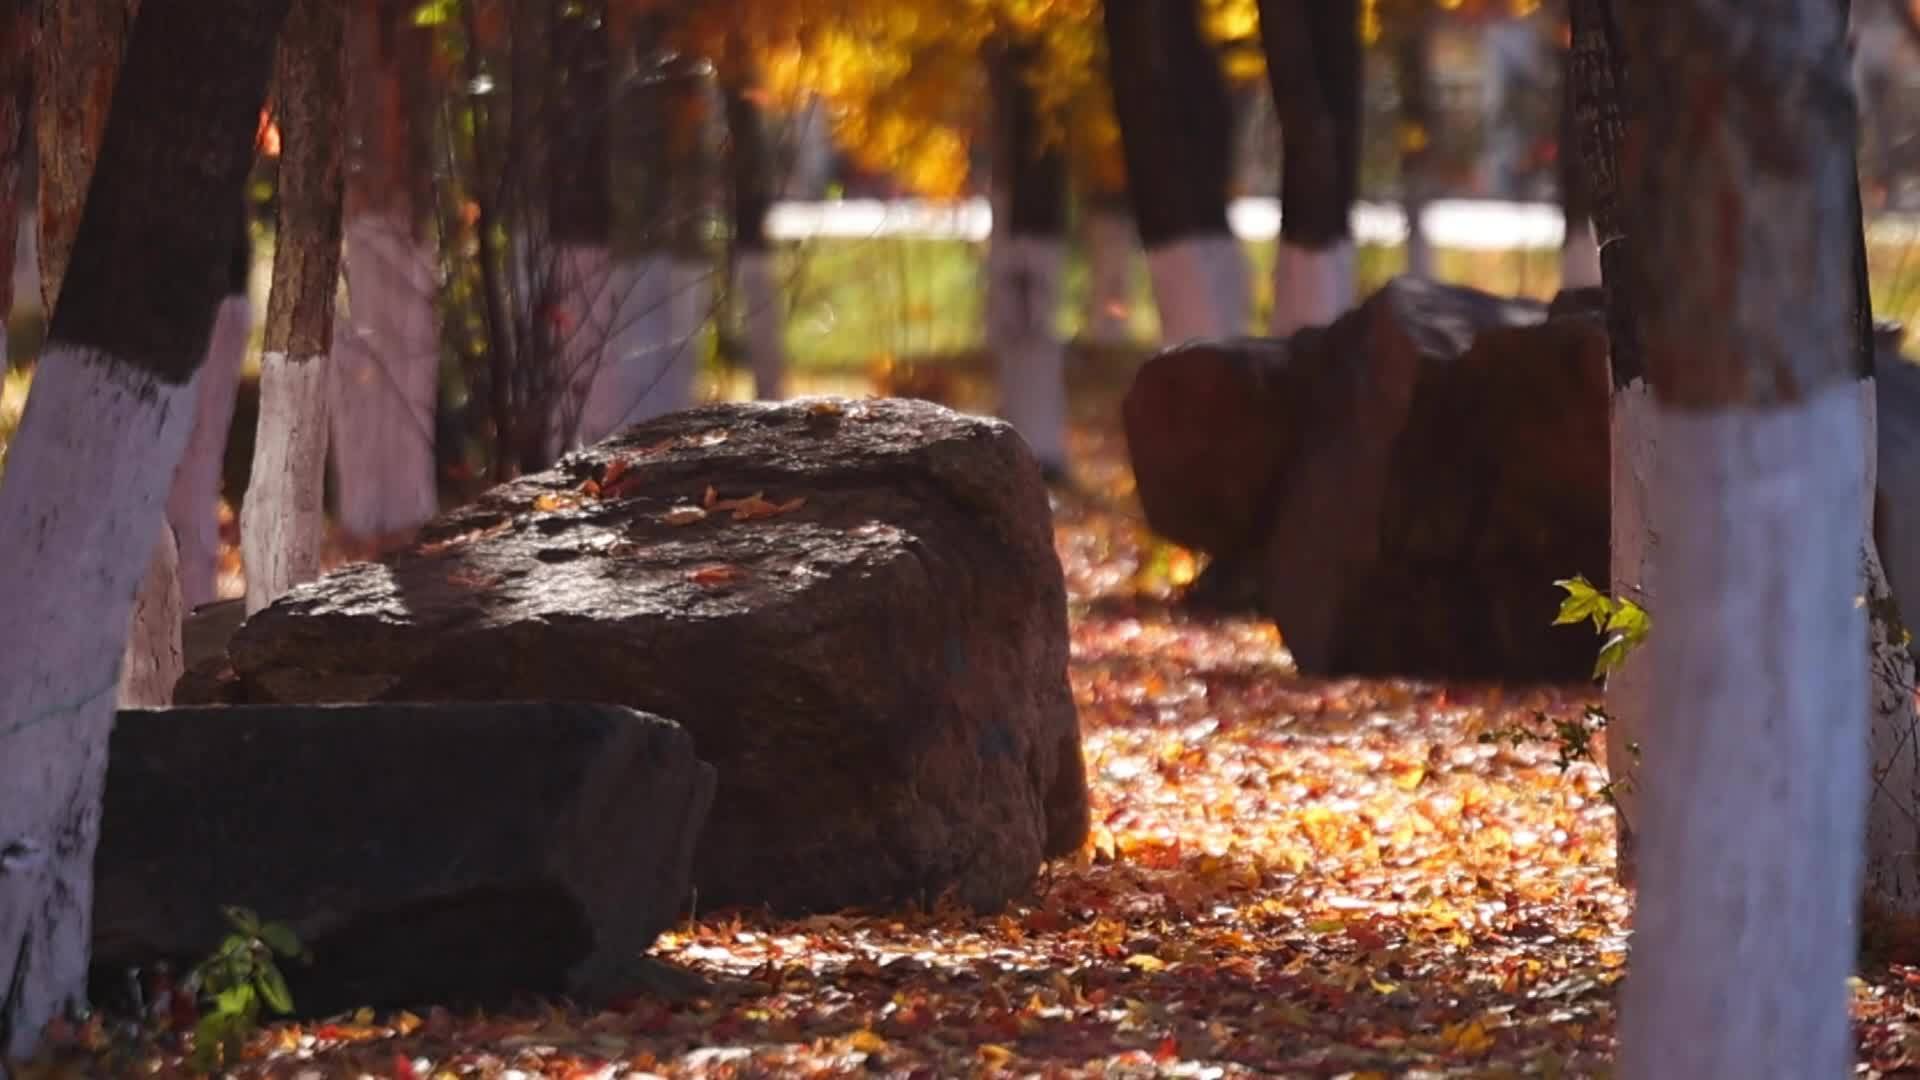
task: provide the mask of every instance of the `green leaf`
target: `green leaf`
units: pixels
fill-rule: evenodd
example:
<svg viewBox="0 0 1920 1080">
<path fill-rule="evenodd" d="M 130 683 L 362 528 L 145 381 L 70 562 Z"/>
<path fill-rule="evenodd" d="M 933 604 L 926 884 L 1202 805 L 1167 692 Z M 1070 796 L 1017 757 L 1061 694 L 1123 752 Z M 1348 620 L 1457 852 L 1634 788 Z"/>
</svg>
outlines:
<svg viewBox="0 0 1920 1080">
<path fill-rule="evenodd" d="M 415 9 L 411 17 L 412 25 L 419 27 L 429 27 L 443 24 L 452 21 L 456 12 L 456 0 L 429 0 Z"/>
<path fill-rule="evenodd" d="M 251 982 L 241 984 L 219 992 L 214 999 L 214 1013 L 230 1016 L 245 1016 L 255 1007 L 257 991 Z"/>
<path fill-rule="evenodd" d="M 282 974 L 277 967 L 265 964 L 256 975 L 254 984 L 258 987 L 260 995 L 268 1006 L 277 1014 L 285 1015 L 293 1011 L 293 1003 L 291 994 Z"/>
<path fill-rule="evenodd" d="M 1624 633 L 1616 632 L 1608 636 L 1600 649 L 1594 668 L 1594 677 L 1598 678 L 1617 670 L 1624 662 L 1633 644 Z"/>
<path fill-rule="evenodd" d="M 1568 594 L 1562 603 L 1554 621 L 1553 625 L 1568 625 L 1591 619 L 1599 630 L 1611 610 L 1611 602 L 1580 574 L 1573 578 L 1560 580 L 1554 583 Z"/>
<path fill-rule="evenodd" d="M 299 955 L 305 950 L 296 934 L 283 923 L 275 922 L 261 925 L 259 936 L 274 952 L 286 957 L 294 957 Z"/>
<path fill-rule="evenodd" d="M 1650 630 L 1650 619 L 1644 609 L 1631 600 L 1617 600 L 1604 628 L 1605 631 L 1622 633 L 1632 645 L 1637 645 L 1645 640 Z"/>
</svg>

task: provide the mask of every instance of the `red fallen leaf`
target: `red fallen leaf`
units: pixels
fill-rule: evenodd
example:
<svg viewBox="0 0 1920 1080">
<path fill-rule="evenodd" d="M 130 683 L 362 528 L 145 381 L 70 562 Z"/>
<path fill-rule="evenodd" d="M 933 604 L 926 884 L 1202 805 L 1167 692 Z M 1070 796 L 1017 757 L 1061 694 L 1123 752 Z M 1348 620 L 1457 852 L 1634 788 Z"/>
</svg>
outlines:
<svg viewBox="0 0 1920 1080">
<path fill-rule="evenodd" d="M 746 576 L 746 571 L 740 567 L 726 564 L 710 564 L 696 568 L 688 573 L 688 580 L 703 586 L 715 586 L 734 582 Z"/>
<path fill-rule="evenodd" d="M 631 469 L 627 458 L 617 458 L 608 464 L 599 480 L 602 487 L 607 487 L 617 484 L 625 474 Z"/>
<path fill-rule="evenodd" d="M 1156 1047 L 1153 1056 L 1156 1061 L 1162 1063 L 1168 1063 L 1178 1058 L 1178 1047 L 1176 1039 L 1170 1034 L 1162 1038 Z"/>
<path fill-rule="evenodd" d="M 393 1055 L 390 1075 L 396 1080 L 418 1080 L 418 1074 L 414 1067 L 412 1060 L 402 1053 L 397 1051 Z"/>
</svg>

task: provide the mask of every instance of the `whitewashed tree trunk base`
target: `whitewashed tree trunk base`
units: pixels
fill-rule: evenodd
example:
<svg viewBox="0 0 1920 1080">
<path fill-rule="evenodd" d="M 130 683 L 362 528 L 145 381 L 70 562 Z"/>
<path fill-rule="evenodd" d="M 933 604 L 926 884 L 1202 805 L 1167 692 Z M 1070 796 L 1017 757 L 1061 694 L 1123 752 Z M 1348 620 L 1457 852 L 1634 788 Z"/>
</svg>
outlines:
<svg viewBox="0 0 1920 1080">
<path fill-rule="evenodd" d="M 1775 409 L 1655 410 L 1661 464 L 1652 488 L 1654 520 L 1670 525 L 1660 538 L 1661 605 L 1653 627 L 1654 720 L 1644 739 L 1635 936 L 1621 1014 L 1619 1075 L 1710 1078 L 1848 1076 L 1854 1043 L 1845 1002 L 1863 880 L 1867 741 L 1844 718 L 1862 716 L 1869 706 L 1860 649 L 1868 634 L 1857 596 L 1861 580 L 1863 443 L 1857 391 L 1845 383 L 1814 389 L 1812 399 Z"/>
<path fill-rule="evenodd" d="M 1350 242 L 1342 242 L 1323 249 L 1306 248 L 1283 241 L 1277 245 L 1273 278 L 1273 305 L 1270 321 L 1270 333 L 1276 337 L 1286 337 L 1303 328 L 1328 325 L 1353 305 L 1354 248 Z"/>
<path fill-rule="evenodd" d="M 1659 613 L 1651 573 L 1659 540 L 1649 515 L 1649 485 L 1653 477 L 1657 449 L 1651 390 L 1643 378 L 1613 392 L 1610 399 L 1610 483 L 1611 487 L 1610 594 L 1633 601 L 1649 612 L 1658 634 Z M 1607 676 L 1603 703 L 1609 718 L 1605 742 L 1608 772 L 1615 807 L 1617 876 L 1624 885 L 1634 882 L 1636 827 L 1640 819 L 1637 777 L 1638 750 L 1648 722 L 1651 690 L 1651 650 L 1631 652 L 1623 664 Z"/>
<path fill-rule="evenodd" d="M 193 380 L 196 410 L 193 428 L 172 485 L 168 503 L 168 519 L 178 543 L 180 600 L 190 609 L 218 599 L 217 574 L 220 545 L 219 512 L 225 456 L 240 375 L 252 324 L 252 305 L 247 295 L 227 296 L 218 309 L 205 360 Z"/>
<path fill-rule="evenodd" d="M 1160 318 L 1162 345 L 1171 346 L 1198 339 L 1244 336 L 1249 330 L 1251 300 L 1247 262 L 1236 237 L 1230 234 L 1188 237 L 1148 250 L 1146 256 Z"/>
<path fill-rule="evenodd" d="M 988 285 L 986 303 L 987 343 L 995 358 L 1001 416 L 1015 426 L 1044 468 L 1063 470 L 1066 464 L 1067 401 L 1064 348 L 1053 326 L 1059 303 L 1059 282 L 1065 255 L 1064 243 L 1056 237 L 996 235 L 988 253 Z"/>
<path fill-rule="evenodd" d="M 328 433 L 328 367 L 323 356 L 294 360 L 278 352 L 267 352 L 263 358 L 260 385 L 260 411 L 253 466 L 240 521 L 242 552 L 246 570 L 245 611 L 251 616 L 293 587 L 318 577 L 325 533 L 324 486 Z"/>
<path fill-rule="evenodd" d="M 24 1055 L 37 1044 L 44 1025 L 67 1005 L 84 999 L 91 920 L 92 874 L 107 750 L 128 627 L 139 582 L 149 567 L 173 473 L 196 413 L 191 388 L 156 381 L 145 372 L 109 365 L 97 351 L 54 342 L 44 350 L 22 419 L 10 446 L 8 470 L 0 494 L 0 593 L 8 613 L 0 623 L 0 872 L 0 945 L 32 974 L 19 980 L 16 1027 L 0 1055 Z"/>
<path fill-rule="evenodd" d="M 1132 299 L 1130 265 L 1137 240 L 1134 226 L 1129 216 L 1121 213 L 1095 210 L 1088 213 L 1083 228 L 1088 274 L 1088 288 L 1082 335 L 1095 345 L 1122 345 L 1130 340 L 1129 327 Z"/>
<path fill-rule="evenodd" d="M 552 255 L 557 318 L 554 362 L 558 387 L 549 424 L 549 452 L 552 457 L 569 448 L 598 441 L 612 430 L 601 427 L 599 418 L 606 416 L 608 405 L 603 399 L 607 370 L 614 362 L 611 349 L 619 309 L 628 285 L 605 245 L 560 245 Z"/>
<path fill-rule="evenodd" d="M 1404 207 L 1407 223 L 1407 229 L 1405 243 L 1408 275 L 1432 281 L 1435 277 L 1435 258 L 1434 251 L 1425 223 L 1426 208 L 1424 203 L 1409 203 Z"/>
<path fill-rule="evenodd" d="M 1590 222 L 1569 222 L 1566 227 L 1568 231 L 1563 240 L 1560 262 L 1561 289 L 1598 287 L 1602 285 L 1602 271 L 1598 246 Z"/>
<path fill-rule="evenodd" d="M 607 352 L 583 415 L 582 443 L 592 442 L 622 428 L 690 407 L 693 401 L 695 378 L 701 357 L 700 333 L 712 315 L 712 274 L 706 265 L 657 254 L 624 261 L 617 271 L 619 300 Z"/>
<path fill-rule="evenodd" d="M 120 707 L 158 707 L 171 705 L 174 688 L 184 672 L 182 633 L 184 612 L 180 572 L 180 556 L 173 530 L 163 523 L 148 569 L 136 596 L 130 623 L 118 699 Z"/>
<path fill-rule="evenodd" d="M 785 310 L 778 285 L 776 253 L 770 251 L 749 251 L 739 254 L 736 266 L 755 396 L 759 400 L 776 400 L 784 398 L 787 362 L 784 338 Z"/>
<path fill-rule="evenodd" d="M 407 218 L 366 213 L 346 222 L 342 265 L 348 288 L 347 317 L 336 318 L 332 353 L 331 458 L 334 467 L 338 522 L 345 531 L 364 538 L 406 532 L 425 522 L 438 511 L 434 437 L 439 378 L 439 334 L 435 304 L 435 256 L 430 246 L 416 242 Z"/>
</svg>

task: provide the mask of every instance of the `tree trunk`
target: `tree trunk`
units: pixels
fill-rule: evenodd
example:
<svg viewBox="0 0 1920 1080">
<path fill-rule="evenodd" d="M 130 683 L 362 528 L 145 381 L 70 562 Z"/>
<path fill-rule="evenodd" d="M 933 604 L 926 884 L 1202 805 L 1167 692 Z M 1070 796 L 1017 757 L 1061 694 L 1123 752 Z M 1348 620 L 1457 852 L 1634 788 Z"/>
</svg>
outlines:
<svg viewBox="0 0 1920 1080">
<path fill-rule="evenodd" d="M 1844 66 L 1844 17 L 1832 0 L 1691 1 L 1621 8 L 1637 95 L 1660 106 L 1639 111 L 1647 147 L 1630 179 L 1636 241 L 1632 261 L 1652 383 L 1659 466 L 1652 479 L 1653 520 L 1668 525 L 1651 557 L 1662 592 L 1652 644 L 1652 717 L 1645 733 L 1634 964 L 1623 995 L 1618 1072 L 1622 1077 L 1848 1076 L 1854 1043 L 1847 1007 L 1863 867 L 1868 743 L 1853 721 L 1870 707 L 1861 650 L 1868 631 L 1858 597 L 1867 505 L 1865 439 L 1856 379 L 1851 121 Z"/>
<path fill-rule="evenodd" d="M 621 94 L 615 169 L 617 202 L 614 235 L 614 317 L 606 354 L 582 418 L 580 442 L 595 442 L 615 430 L 690 406 L 700 355 L 697 335 L 711 314 L 712 286 L 702 235 L 706 164 L 701 139 L 708 87 L 700 61 L 665 48 L 663 16 L 656 15 L 640 21 L 637 47 L 638 79 Z"/>
<path fill-rule="evenodd" d="M 343 118 L 345 87 L 342 8 L 338 0 L 294 0 L 278 59 L 276 100 L 282 140 L 279 180 L 279 218 L 260 379 L 260 408 L 252 472 L 241 518 L 241 542 L 247 571 L 246 610 L 251 615 L 294 586 L 318 577 L 325 530 L 324 500 L 328 393 L 326 358 L 329 353 L 341 251 L 343 156 L 337 135 Z"/>
<path fill-rule="evenodd" d="M 9 620 L 0 633 L 0 915 L 0 1056 L 32 1054 L 49 1019 L 84 996 L 101 789 L 126 627 L 193 412 L 189 383 L 205 352 L 248 167 L 284 0 L 147 0 L 133 33 L 41 363 L 0 486 L 0 594 L 8 598 Z"/>
<path fill-rule="evenodd" d="M 1130 339 L 1129 325 L 1132 301 L 1131 257 L 1139 239 L 1127 213 L 1125 192 L 1087 191 L 1081 201 L 1081 234 L 1088 277 L 1082 336 L 1093 344 L 1105 346 L 1125 345 Z"/>
<path fill-rule="evenodd" d="M 725 91 L 725 111 L 729 141 L 728 159 L 732 212 L 736 315 L 744 328 L 756 399 L 775 400 L 785 395 L 786 357 L 783 337 L 785 313 L 778 287 L 774 253 L 766 231 L 766 221 L 773 201 L 774 167 L 761 110 L 742 89 L 730 87 Z"/>
<path fill-rule="evenodd" d="M 88 187 L 138 0 L 64 0 L 40 5 L 39 37 L 35 53 L 35 131 L 37 143 L 39 231 L 38 248 L 41 265 L 42 310 L 52 313 L 87 196 Z"/>
<path fill-rule="evenodd" d="M 219 307 L 205 361 L 194 378 L 196 409 L 193 427 L 169 496 L 167 517 L 178 548 L 178 582 L 183 605 L 189 610 L 218 599 L 217 570 L 220 546 L 218 513 L 233 411 L 252 324 L 252 307 L 248 286 L 253 252 L 246 215 L 242 207 L 234 252 L 227 267 L 226 294 Z"/>
<path fill-rule="evenodd" d="M 1594 233 L 1600 246 L 1610 343 L 1611 592 L 1653 611 L 1657 594 L 1651 576 L 1656 535 L 1648 519 L 1648 494 L 1656 448 L 1633 283 L 1626 271 L 1628 209 L 1621 186 L 1621 152 L 1627 124 L 1627 72 L 1609 0 L 1571 0 L 1572 41 L 1567 65 L 1575 141 L 1584 168 Z M 1643 650 L 1632 654 L 1605 680 L 1607 762 L 1615 804 L 1617 875 L 1624 884 L 1634 881 L 1636 830 L 1640 817 L 1637 766 L 1649 708 L 1651 657 Z"/>
<path fill-rule="evenodd" d="M 1563 235 L 1560 264 L 1562 289 L 1587 288 L 1601 285 L 1603 280 L 1598 246 L 1593 229 L 1593 194 L 1585 163 L 1578 147 L 1582 135 L 1573 48 L 1561 49 L 1561 75 L 1557 166 L 1559 195 L 1563 214 Z"/>
<path fill-rule="evenodd" d="M 1030 79 L 1033 47 L 1017 42 L 996 43 L 986 58 L 993 105 L 993 226 L 987 258 L 986 341 L 995 358 L 1001 415 L 1016 427 L 1049 475 L 1065 473 L 1067 410 L 1063 345 L 1055 330 L 1065 243 L 1066 164 L 1059 147 L 1046 144 Z"/>
<path fill-rule="evenodd" d="M 338 526 L 354 537 L 384 543 L 409 534 L 438 511 L 434 439 L 440 361 L 435 252 L 419 226 L 431 198 L 422 188 L 424 156 L 415 84 L 428 61 L 427 33 L 411 24 L 412 5 L 389 0 L 353 2 L 347 15 L 347 130 L 351 133 L 346 182 L 343 268 L 348 294 L 345 319 L 337 319 L 332 352 L 331 446 Z"/>
<path fill-rule="evenodd" d="M 544 327 L 551 335 L 550 354 L 558 370 L 557 410 L 549 423 L 553 451 L 603 438 L 605 431 L 588 431 L 589 418 L 597 412 L 594 398 L 601 371 L 612 361 L 608 350 L 621 288 L 613 272 L 611 247 L 613 215 L 608 132 L 613 60 L 604 0 L 595 0 L 570 10 L 556 4 L 550 23 L 552 98 L 548 127 L 553 134 L 548 161 L 548 217 L 553 318 Z"/>
<path fill-rule="evenodd" d="M 1198 338 L 1244 335 L 1249 328 L 1251 299 L 1245 255 L 1227 222 L 1228 181 L 1231 167 L 1231 106 L 1217 55 L 1201 33 L 1195 0 L 1111 0 L 1103 6 L 1112 88 L 1136 225 L 1146 253 L 1160 317 L 1162 342 L 1170 345 Z"/>
<path fill-rule="evenodd" d="M 14 305 L 15 261 L 18 250 L 20 212 L 25 196 L 23 176 L 32 130 L 28 120 L 32 105 L 33 43 L 35 36 L 35 4 L 30 0 L 0 0 L 0 253 L 6 258 L 4 280 L 0 280 L 0 370 L 6 369 L 8 353 L 8 325 Z"/>
<path fill-rule="evenodd" d="M 71 5 L 43 4 L 36 77 L 39 150 L 39 248 L 43 310 L 53 311 L 79 224 L 136 4 L 127 0 L 85 0 Z M 180 593 L 177 542 L 165 524 L 139 589 L 127 636 L 119 701 L 132 705 L 164 704 L 180 669 Z"/>
<path fill-rule="evenodd" d="M 1406 222 L 1407 273 L 1431 280 L 1434 275 L 1434 256 L 1425 227 L 1424 214 L 1433 189 L 1434 145 L 1438 116 L 1433 97 L 1431 62 L 1433 11 L 1427 0 L 1417 0 L 1394 8 L 1393 66 L 1399 98 L 1401 198 Z"/>
<path fill-rule="evenodd" d="M 1353 303 L 1353 250 L 1350 217 L 1357 190 L 1360 131 L 1360 67 L 1359 14 L 1356 0 L 1258 0 L 1268 76 L 1282 130 L 1283 153 L 1281 229 L 1274 270 L 1274 303 L 1269 332 L 1280 337 L 1306 326 L 1326 325 Z"/>
</svg>

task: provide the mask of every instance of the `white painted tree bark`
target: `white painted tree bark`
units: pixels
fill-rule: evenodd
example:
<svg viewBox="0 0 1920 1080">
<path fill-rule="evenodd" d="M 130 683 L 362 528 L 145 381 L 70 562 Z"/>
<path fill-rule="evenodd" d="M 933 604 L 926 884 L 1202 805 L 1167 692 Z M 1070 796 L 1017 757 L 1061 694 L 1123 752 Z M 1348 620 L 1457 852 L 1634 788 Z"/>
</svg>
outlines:
<svg viewBox="0 0 1920 1080">
<path fill-rule="evenodd" d="M 1230 233 L 1183 237 L 1161 246 L 1147 248 L 1146 256 L 1160 321 L 1162 345 L 1170 346 L 1197 339 L 1244 336 L 1250 330 L 1251 310 L 1248 264 L 1237 239 Z"/>
<path fill-rule="evenodd" d="M 610 433 L 617 414 L 609 415 L 610 374 L 616 362 L 612 347 L 623 312 L 621 308 L 631 288 L 623 267 L 617 265 L 608 246 L 595 243 L 556 244 L 550 259 L 557 313 L 553 321 L 555 365 L 561 393 L 557 395 L 549 425 L 549 457 L 574 447 L 593 444 Z"/>
<path fill-rule="evenodd" d="M 1561 289 L 1596 287 L 1603 284 L 1599 251 L 1591 223 L 1584 222 L 1568 222 L 1561 249 L 1560 262 Z"/>
<path fill-rule="evenodd" d="M 259 420 L 252 471 L 240 518 L 241 547 L 246 571 L 246 611 L 251 616 L 294 586 L 318 577 L 325 534 L 324 482 L 328 427 L 328 368 L 324 355 L 294 359 L 280 352 L 267 352 L 262 359 Z"/>
<path fill-rule="evenodd" d="M 1354 250 L 1350 241 L 1342 241 L 1321 249 L 1291 244 L 1282 239 L 1276 249 L 1273 279 L 1274 301 L 1270 322 L 1270 335 L 1283 338 L 1305 327 L 1328 325 L 1353 305 Z"/>
<path fill-rule="evenodd" d="M 1651 479 L 1655 519 L 1673 523 L 1653 557 L 1663 589 L 1651 653 L 1654 715 L 1672 718 L 1646 731 L 1640 803 L 1651 826 L 1640 831 L 1633 968 L 1624 999 L 1620 1076 L 1846 1076 L 1853 1046 L 1845 995 L 1862 874 L 1863 788 L 1868 766 L 1865 742 L 1834 719 L 1864 715 L 1868 705 L 1860 645 L 1866 638 L 1865 613 L 1856 605 L 1863 535 L 1861 423 L 1855 390 L 1841 384 L 1824 388 L 1802 406 L 1704 412 L 1655 405 L 1660 467 Z"/>
<path fill-rule="evenodd" d="M 429 520 L 438 510 L 434 439 L 439 373 L 439 330 L 435 306 L 436 284 L 435 253 L 430 245 L 417 240 L 405 205 L 391 211 L 356 214 L 346 222 L 343 258 L 348 297 L 345 317 L 337 322 L 332 352 L 331 454 L 335 477 L 337 521 L 345 531 L 365 538 L 406 532 Z"/>
<path fill-rule="evenodd" d="M 1000 416 L 1014 425 L 1046 471 L 1059 471 L 1067 466 L 1067 402 L 1064 347 L 1054 326 L 1065 244 L 1052 236 L 994 234 L 989 250 L 986 307 L 986 335 L 989 351 L 995 356 Z"/>
<path fill-rule="evenodd" d="M 777 400 L 785 396 L 787 357 L 784 338 L 785 314 L 778 282 L 776 253 L 766 250 L 741 251 L 736 260 L 737 282 L 756 399 Z"/>
<path fill-rule="evenodd" d="M 1635 378 L 1624 387 L 1615 387 L 1610 399 L 1610 591 L 1613 596 L 1633 601 L 1649 612 L 1659 635 L 1662 612 L 1652 577 L 1659 540 L 1650 517 L 1649 490 L 1659 456 L 1651 392 L 1645 378 Z M 1624 884 L 1634 881 L 1636 831 L 1640 818 L 1638 759 L 1651 705 L 1652 649 L 1631 651 L 1623 663 L 1606 677 L 1603 705 L 1609 717 L 1606 739 L 1608 773 L 1616 812 L 1617 874 Z"/>
<path fill-rule="evenodd" d="M 252 304 L 247 294 L 229 295 L 219 306 L 205 361 L 194 379 L 196 410 L 193 428 L 168 499 L 168 520 L 178 544 L 179 586 L 182 602 L 188 610 L 216 600 L 220 539 L 218 518 L 225 455 L 239 381 L 252 324 Z"/>
<path fill-rule="evenodd" d="M 38 1042 L 41 1028 L 67 1003 L 84 997 L 92 870 L 107 746 L 136 591 L 151 562 L 171 474 L 191 427 L 194 406 L 191 387 L 167 383 L 92 349 L 54 342 L 43 352 L 0 489 L 0 596 L 7 597 L 7 618 L 0 621 L 0 887 L 0 940 L 8 944 L 0 970 L 21 984 L 2 993 L 0 1056 L 26 1056 Z"/>
<path fill-rule="evenodd" d="M 595 443 L 620 429 L 690 407 L 700 358 L 700 334 L 713 313 L 711 271 L 705 264 L 655 252 L 616 261 L 611 332 L 580 422 L 578 445 Z"/>
<path fill-rule="evenodd" d="M 1131 262 L 1137 239 L 1132 222 L 1123 210 L 1091 208 L 1081 224 L 1088 275 L 1088 285 L 1082 334 L 1090 343 L 1107 346 L 1122 345 L 1129 341 L 1129 322 L 1132 303 L 1131 288 Z"/>
</svg>

